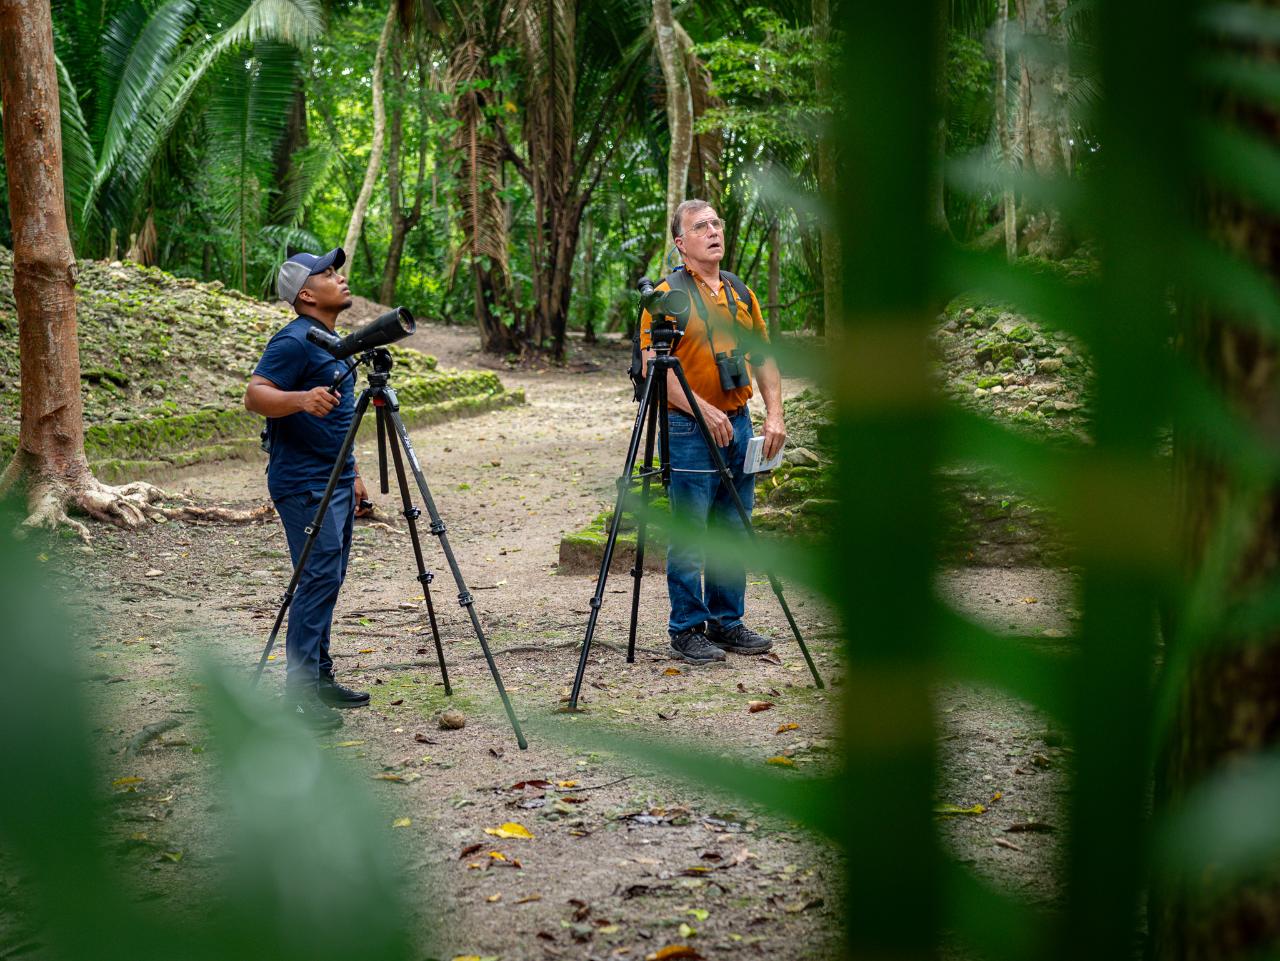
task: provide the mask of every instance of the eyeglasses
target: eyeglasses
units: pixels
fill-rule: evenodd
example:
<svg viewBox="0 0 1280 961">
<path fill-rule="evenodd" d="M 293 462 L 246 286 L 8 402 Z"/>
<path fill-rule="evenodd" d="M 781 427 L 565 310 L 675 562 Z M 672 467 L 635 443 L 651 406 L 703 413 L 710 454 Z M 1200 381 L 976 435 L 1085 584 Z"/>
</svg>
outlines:
<svg viewBox="0 0 1280 961">
<path fill-rule="evenodd" d="M 696 223 L 686 230 L 685 233 L 696 237 L 700 237 L 705 234 L 711 229 L 718 231 L 722 230 L 724 226 L 724 221 L 719 218 L 712 218 Z"/>
</svg>

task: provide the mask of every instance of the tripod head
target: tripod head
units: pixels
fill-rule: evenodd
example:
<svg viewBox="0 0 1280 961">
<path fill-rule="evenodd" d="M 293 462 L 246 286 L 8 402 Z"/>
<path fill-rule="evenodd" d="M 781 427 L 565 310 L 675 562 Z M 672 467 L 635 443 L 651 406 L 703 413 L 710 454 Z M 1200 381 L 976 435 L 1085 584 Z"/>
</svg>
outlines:
<svg viewBox="0 0 1280 961">
<path fill-rule="evenodd" d="M 650 329 L 651 345 L 655 353 L 659 355 L 669 355 L 674 349 L 683 334 L 671 317 L 664 315 L 653 315 Z"/>
</svg>

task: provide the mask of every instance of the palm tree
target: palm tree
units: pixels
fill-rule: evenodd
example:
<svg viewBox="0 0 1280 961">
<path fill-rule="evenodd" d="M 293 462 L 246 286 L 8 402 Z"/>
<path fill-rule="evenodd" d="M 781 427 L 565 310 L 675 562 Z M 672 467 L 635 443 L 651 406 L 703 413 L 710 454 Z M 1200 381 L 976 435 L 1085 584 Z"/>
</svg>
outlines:
<svg viewBox="0 0 1280 961">
<path fill-rule="evenodd" d="M 126 238 L 141 231 L 147 220 L 146 186 L 155 173 L 160 153 L 179 123 L 197 103 L 209 128 L 212 198 L 222 220 L 237 239 L 240 283 L 248 287 L 248 241 L 260 231 L 264 209 L 263 184 L 272 182 L 260 161 L 280 137 L 294 90 L 299 50 L 303 50 L 323 32 L 318 0 L 218 0 L 198 5 L 191 0 L 167 0 L 157 5 L 134 0 L 63 0 L 56 10 L 67 196 L 73 236 L 79 247 L 103 250 L 114 233 Z"/>
</svg>

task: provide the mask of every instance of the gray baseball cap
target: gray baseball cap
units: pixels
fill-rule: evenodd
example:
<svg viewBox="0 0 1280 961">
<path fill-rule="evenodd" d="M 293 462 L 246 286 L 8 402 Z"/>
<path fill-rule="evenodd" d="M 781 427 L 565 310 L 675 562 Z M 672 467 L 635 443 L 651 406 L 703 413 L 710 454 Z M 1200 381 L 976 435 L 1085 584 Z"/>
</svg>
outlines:
<svg viewBox="0 0 1280 961">
<path fill-rule="evenodd" d="M 337 248 L 321 256 L 308 253 L 295 254 L 282 264 L 277 274 L 277 291 L 280 299 L 291 305 L 296 301 L 298 295 L 310 276 L 321 273 L 331 267 L 339 268 L 345 263 L 345 253 L 341 248 Z"/>
</svg>

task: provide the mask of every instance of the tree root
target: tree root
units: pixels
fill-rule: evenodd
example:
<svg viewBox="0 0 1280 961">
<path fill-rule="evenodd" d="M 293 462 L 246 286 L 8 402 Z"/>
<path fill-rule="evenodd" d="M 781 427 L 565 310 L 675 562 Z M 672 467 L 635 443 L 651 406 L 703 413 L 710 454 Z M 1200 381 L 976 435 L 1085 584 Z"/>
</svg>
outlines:
<svg viewBox="0 0 1280 961">
<path fill-rule="evenodd" d="M 20 528 L 20 535 L 37 530 L 55 531 L 64 526 L 71 528 L 86 547 L 93 541 L 88 526 L 70 516 L 67 507 L 72 507 L 92 519 L 126 529 L 135 529 L 147 523 L 180 520 L 198 523 L 247 524 L 263 521 L 272 514 L 271 505 L 265 505 L 249 510 L 236 510 L 193 505 L 186 497 L 172 494 L 145 482 L 135 482 L 119 486 L 105 485 L 89 474 L 75 486 L 46 476 L 35 480 L 29 492 L 29 515 Z M 176 507 L 164 506 L 166 501 L 186 502 Z"/>
</svg>

